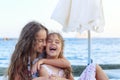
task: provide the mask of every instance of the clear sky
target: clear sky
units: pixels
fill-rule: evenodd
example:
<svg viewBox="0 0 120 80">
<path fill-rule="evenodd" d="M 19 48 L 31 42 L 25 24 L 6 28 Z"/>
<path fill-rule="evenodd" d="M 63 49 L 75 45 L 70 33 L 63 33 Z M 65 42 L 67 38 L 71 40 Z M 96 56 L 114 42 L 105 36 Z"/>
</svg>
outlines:
<svg viewBox="0 0 120 80">
<path fill-rule="evenodd" d="M 53 30 L 54 29 L 53 26 L 57 23 L 51 22 L 51 25 L 49 22 L 50 17 L 58 1 L 59 0 L 0 0 L 0 38 L 5 37 L 7 37 L 18 38 L 21 30 L 26 23 L 30 21 L 35 20 L 43 23 L 49 26 L 49 29 L 51 26 Z M 92 36 L 97 37 L 95 36 L 106 37 L 119 37 L 120 39 L 120 4 L 120 0 L 102 0 L 103 4 L 103 9 L 104 13 L 105 23 L 104 32 L 100 33 L 92 32 Z M 55 28 L 58 30 L 60 28 Z M 61 25 L 60 27 L 61 30 Z M 48 23 L 50 24 L 47 24 Z"/>
</svg>

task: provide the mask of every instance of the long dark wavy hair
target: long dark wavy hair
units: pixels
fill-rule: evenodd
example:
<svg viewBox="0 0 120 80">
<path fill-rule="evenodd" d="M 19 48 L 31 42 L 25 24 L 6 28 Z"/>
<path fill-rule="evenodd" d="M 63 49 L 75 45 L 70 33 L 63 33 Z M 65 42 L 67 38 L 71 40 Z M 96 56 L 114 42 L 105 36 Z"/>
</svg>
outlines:
<svg viewBox="0 0 120 80">
<path fill-rule="evenodd" d="M 61 46 L 61 51 L 58 56 L 58 58 L 63 58 L 64 56 L 63 52 L 64 48 L 64 40 L 62 36 L 60 36 L 62 35 L 56 32 L 51 32 L 53 33 L 49 33 L 47 39 L 48 41 L 49 37 L 49 36 L 53 35 L 57 35 L 62 45 Z M 68 80 L 72 72 L 72 67 L 68 67 L 68 68 L 63 69 L 65 73 L 65 76 Z"/>
<path fill-rule="evenodd" d="M 28 62 L 30 62 L 30 66 L 32 66 L 32 60 L 33 62 L 32 56 L 37 55 L 36 53 L 35 55 L 35 49 L 34 51 L 35 43 L 35 36 L 37 33 L 39 31 L 43 29 L 45 30 L 48 35 L 48 31 L 47 28 L 46 28 L 41 24 L 35 21 L 32 21 L 25 25 L 21 32 L 20 36 L 17 43 L 15 47 L 15 49 L 11 57 L 11 61 L 9 66 L 7 74 L 8 76 L 8 80 L 15 80 L 15 78 L 18 74 L 19 75 L 19 79 L 22 80 L 32 80 L 32 77 L 30 72 L 28 72 Z"/>
</svg>

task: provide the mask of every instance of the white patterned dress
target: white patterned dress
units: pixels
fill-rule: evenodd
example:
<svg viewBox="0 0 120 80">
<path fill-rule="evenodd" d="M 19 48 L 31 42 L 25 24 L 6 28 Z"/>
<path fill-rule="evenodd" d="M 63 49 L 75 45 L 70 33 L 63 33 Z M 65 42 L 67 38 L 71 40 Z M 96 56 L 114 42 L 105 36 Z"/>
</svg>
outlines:
<svg viewBox="0 0 120 80">
<path fill-rule="evenodd" d="M 92 63 L 91 64 L 87 66 L 80 76 L 78 80 L 96 80 L 95 76 L 96 72 L 96 64 Z"/>
</svg>

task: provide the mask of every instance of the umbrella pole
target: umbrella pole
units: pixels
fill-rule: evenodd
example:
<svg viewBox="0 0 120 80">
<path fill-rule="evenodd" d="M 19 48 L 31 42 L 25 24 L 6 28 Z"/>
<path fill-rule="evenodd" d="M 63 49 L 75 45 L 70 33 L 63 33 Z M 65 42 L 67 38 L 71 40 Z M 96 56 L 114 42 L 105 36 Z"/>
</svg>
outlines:
<svg viewBox="0 0 120 80">
<path fill-rule="evenodd" d="M 88 32 L 88 66 L 91 62 L 91 33 L 89 29 Z"/>
</svg>

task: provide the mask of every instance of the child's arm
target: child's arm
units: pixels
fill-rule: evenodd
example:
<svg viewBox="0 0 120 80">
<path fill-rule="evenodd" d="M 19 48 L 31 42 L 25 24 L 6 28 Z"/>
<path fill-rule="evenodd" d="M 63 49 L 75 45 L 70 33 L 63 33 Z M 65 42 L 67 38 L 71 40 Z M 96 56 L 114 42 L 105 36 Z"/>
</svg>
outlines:
<svg viewBox="0 0 120 80">
<path fill-rule="evenodd" d="M 40 65 L 42 64 L 46 64 L 58 67 L 62 68 L 66 68 L 71 67 L 71 66 L 70 62 L 66 59 L 65 58 L 53 59 L 47 59 L 43 58 L 45 59 L 41 59 L 35 63 L 32 67 L 32 71 L 30 72 L 34 73 L 38 70 L 40 69 Z"/>
<path fill-rule="evenodd" d="M 62 68 L 66 68 L 71 67 L 71 65 L 69 61 L 67 59 L 63 58 L 58 58 L 60 59 L 42 59 L 44 64 L 46 64 L 58 67 Z"/>
<path fill-rule="evenodd" d="M 68 80 L 68 79 L 57 76 L 53 74 L 50 75 L 48 71 L 47 69 L 46 71 L 46 68 L 42 66 L 41 65 L 39 72 L 38 70 L 39 74 L 39 77 L 32 79 L 33 80 Z M 69 80 L 71 80 L 70 78 Z"/>
</svg>

